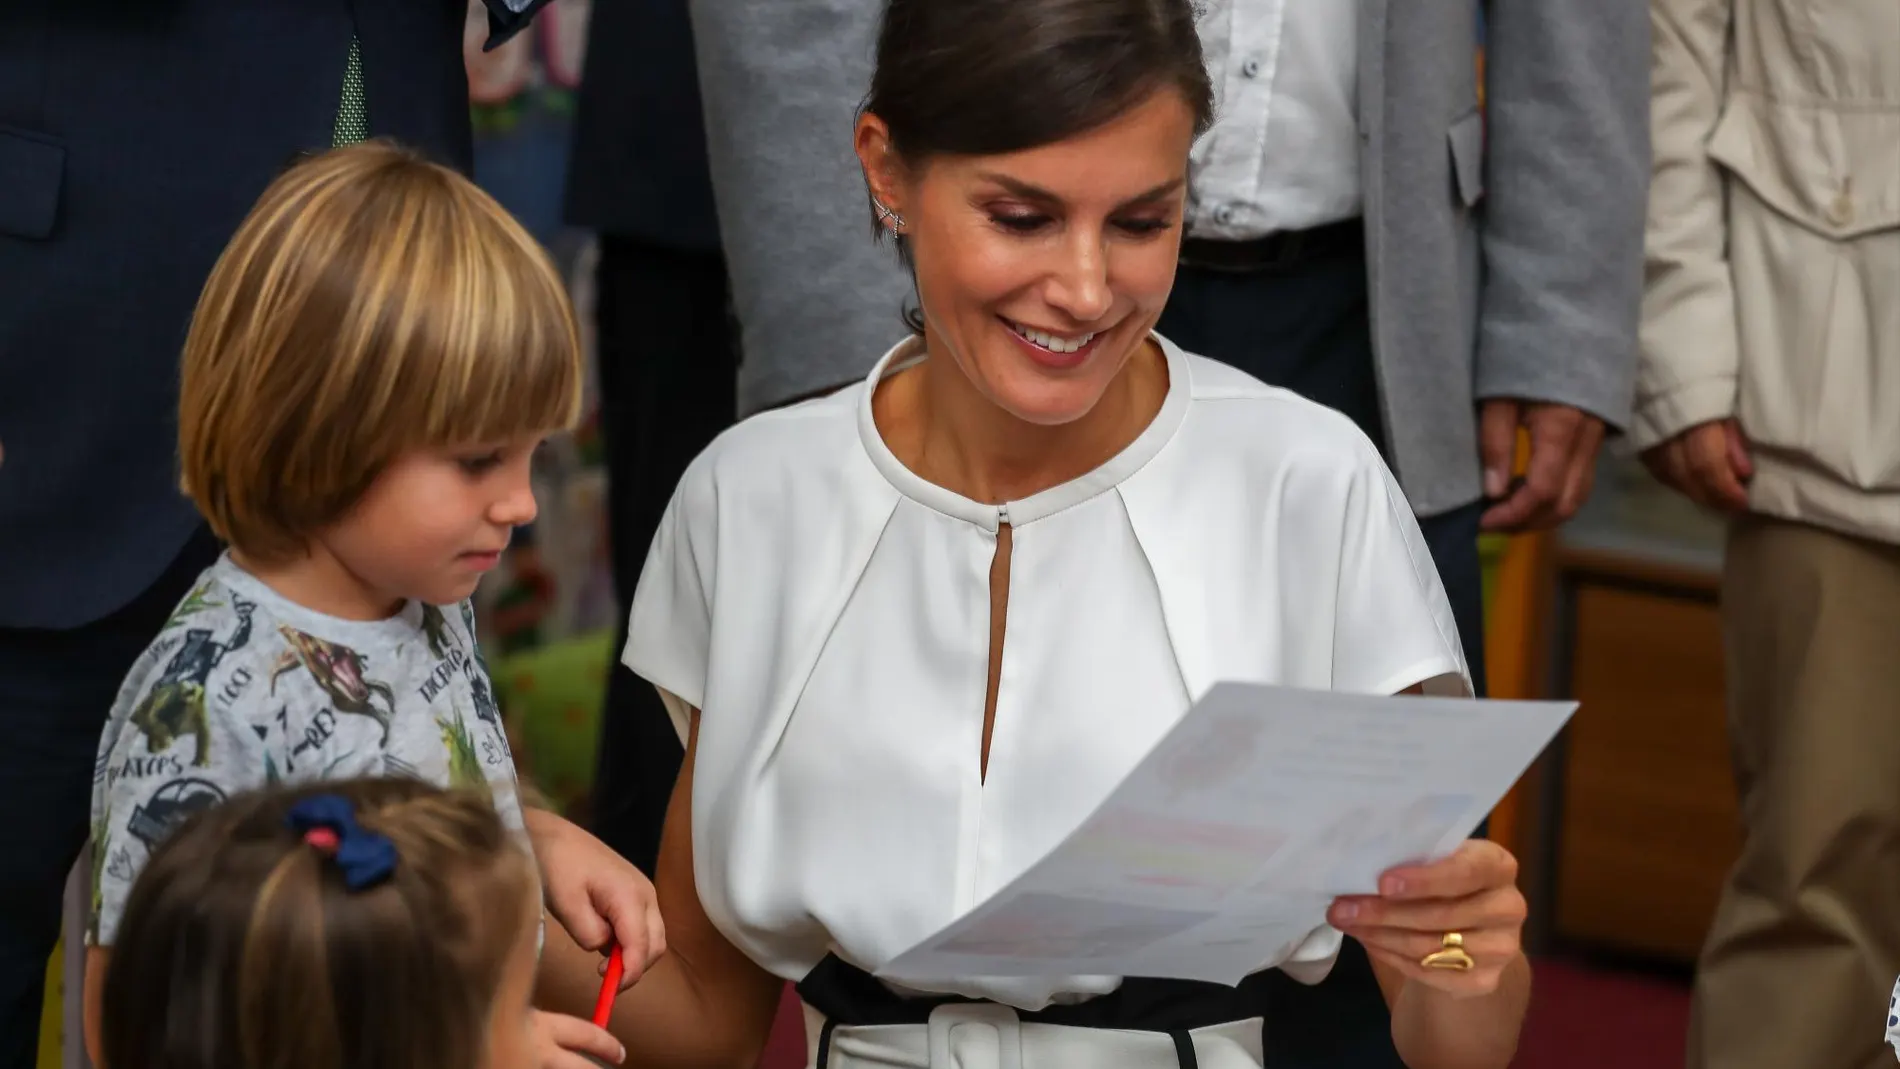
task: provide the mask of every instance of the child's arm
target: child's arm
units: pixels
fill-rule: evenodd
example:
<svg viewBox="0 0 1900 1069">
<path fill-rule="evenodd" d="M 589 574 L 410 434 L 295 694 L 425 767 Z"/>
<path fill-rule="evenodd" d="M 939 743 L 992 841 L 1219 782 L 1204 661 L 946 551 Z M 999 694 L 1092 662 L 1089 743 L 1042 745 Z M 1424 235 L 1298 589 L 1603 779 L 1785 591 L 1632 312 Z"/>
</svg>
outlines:
<svg viewBox="0 0 1900 1069">
<path fill-rule="evenodd" d="M 666 919 L 667 951 L 617 1003 L 609 1029 L 627 1046 L 627 1067 L 666 1067 L 670 1069 L 753 1069 L 765 1045 L 784 986 L 781 980 L 762 969 L 726 940 L 706 915 L 695 886 L 690 807 L 699 714 L 693 712 L 684 763 L 670 801 L 662 838 L 657 885 L 659 909 Z M 541 965 L 537 1005 L 583 1017 L 590 1012 L 599 987 L 599 956 L 579 947 L 556 927 L 550 926 Z"/>
<path fill-rule="evenodd" d="M 665 935 L 654 887 L 639 870 L 591 834 L 550 810 L 526 805 L 523 815 L 541 868 L 548 908 L 581 948 L 604 953 L 611 940 L 620 943 L 627 966 L 625 986 L 629 986 L 665 952 Z"/>
<path fill-rule="evenodd" d="M 89 946 L 85 958 L 83 988 L 82 1026 L 84 1046 L 90 1065 L 103 1066 L 101 1051 L 101 1024 L 102 1002 L 106 971 L 110 958 L 110 949 Z"/>
</svg>

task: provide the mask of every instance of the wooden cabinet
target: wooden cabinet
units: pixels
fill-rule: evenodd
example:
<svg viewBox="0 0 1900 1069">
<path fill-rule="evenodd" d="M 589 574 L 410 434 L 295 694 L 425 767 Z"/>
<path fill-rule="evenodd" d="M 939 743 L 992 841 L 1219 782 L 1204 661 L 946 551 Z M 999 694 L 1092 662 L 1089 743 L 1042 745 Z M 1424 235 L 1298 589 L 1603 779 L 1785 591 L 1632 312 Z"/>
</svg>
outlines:
<svg viewBox="0 0 1900 1069">
<path fill-rule="evenodd" d="M 1558 785 L 1553 932 L 1562 940 L 1685 962 L 1693 961 L 1706 934 L 1724 878 L 1739 848 L 1738 813 L 1726 742 L 1722 648 L 1718 610 L 1704 590 L 1647 583 L 1626 585 L 1597 559 L 1588 570 L 1571 570 L 1570 615 L 1569 690 L 1582 705 L 1567 734 Z"/>
<path fill-rule="evenodd" d="M 1516 834 L 1509 842 L 1526 861 L 1524 885 L 1534 911 L 1529 935 L 1537 948 L 1559 943 L 1688 964 L 1698 955 L 1740 841 L 1738 809 L 1728 752 L 1719 594 L 1722 524 L 1657 486 L 1629 461 L 1607 458 L 1599 468 L 1598 492 L 1577 520 L 1540 543 L 1535 566 L 1537 596 L 1506 599 L 1487 649 L 1519 652 L 1501 660 L 1499 681 L 1524 696 L 1574 697 L 1581 709 L 1523 784 L 1504 824 Z"/>
</svg>

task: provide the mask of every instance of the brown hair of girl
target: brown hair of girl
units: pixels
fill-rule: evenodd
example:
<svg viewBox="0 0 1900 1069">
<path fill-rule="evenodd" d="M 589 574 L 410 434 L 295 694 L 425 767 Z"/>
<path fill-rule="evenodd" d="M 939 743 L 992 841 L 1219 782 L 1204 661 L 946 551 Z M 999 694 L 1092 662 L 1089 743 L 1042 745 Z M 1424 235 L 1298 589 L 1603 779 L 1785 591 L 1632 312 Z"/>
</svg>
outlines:
<svg viewBox="0 0 1900 1069">
<path fill-rule="evenodd" d="M 539 914 L 535 867 L 483 795 L 442 790 L 405 779 L 339 781 L 242 796 L 193 818 L 157 850 L 130 893 L 103 990 L 102 1061 L 111 1069 L 469 1069 L 482 1063 L 493 1001 L 513 953 Z M 354 806 L 357 825 L 394 843 L 396 862 L 386 879 L 353 892 L 338 861 L 286 823 L 297 803 L 320 794 L 339 795 Z"/>
</svg>

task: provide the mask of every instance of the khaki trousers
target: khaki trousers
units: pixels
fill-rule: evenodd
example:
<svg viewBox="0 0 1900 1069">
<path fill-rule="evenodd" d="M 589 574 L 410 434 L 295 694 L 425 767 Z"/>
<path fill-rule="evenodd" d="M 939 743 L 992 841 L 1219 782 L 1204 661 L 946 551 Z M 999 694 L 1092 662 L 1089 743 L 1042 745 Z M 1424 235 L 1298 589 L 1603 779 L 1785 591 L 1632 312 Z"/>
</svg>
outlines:
<svg viewBox="0 0 1900 1069">
<path fill-rule="evenodd" d="M 1729 536 L 1722 589 L 1730 738 L 1745 830 L 1744 850 L 1729 877 L 1699 965 L 1689 1043 L 1689 1069 L 1894 1069 L 1894 1055 L 1883 1042 L 1889 998 L 1900 970 L 1900 547 L 1847 537 L 1806 525 L 1751 515 L 1735 522 Z"/>
</svg>

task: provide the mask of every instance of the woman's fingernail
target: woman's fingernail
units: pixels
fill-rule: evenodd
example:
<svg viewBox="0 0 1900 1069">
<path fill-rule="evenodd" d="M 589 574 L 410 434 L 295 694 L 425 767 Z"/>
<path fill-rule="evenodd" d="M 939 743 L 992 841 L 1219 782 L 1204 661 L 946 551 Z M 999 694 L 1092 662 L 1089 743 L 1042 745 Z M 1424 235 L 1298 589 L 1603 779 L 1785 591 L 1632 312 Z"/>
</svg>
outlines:
<svg viewBox="0 0 1900 1069">
<path fill-rule="evenodd" d="M 1336 916 L 1342 922 L 1351 922 L 1359 916 L 1360 908 L 1358 904 L 1350 902 L 1342 902 L 1336 909 Z"/>
<path fill-rule="evenodd" d="M 623 1045 L 618 1048 L 616 1060 L 616 1064 L 622 1064 L 625 1062 L 627 1054 L 624 1045 Z"/>
<path fill-rule="evenodd" d="M 1396 877 L 1388 877 L 1383 883 L 1382 893 L 1389 896 L 1403 895 L 1406 889 L 1406 884 L 1403 879 Z"/>
</svg>

